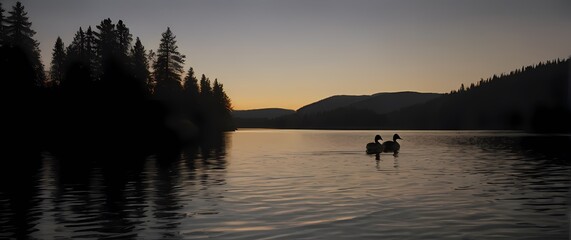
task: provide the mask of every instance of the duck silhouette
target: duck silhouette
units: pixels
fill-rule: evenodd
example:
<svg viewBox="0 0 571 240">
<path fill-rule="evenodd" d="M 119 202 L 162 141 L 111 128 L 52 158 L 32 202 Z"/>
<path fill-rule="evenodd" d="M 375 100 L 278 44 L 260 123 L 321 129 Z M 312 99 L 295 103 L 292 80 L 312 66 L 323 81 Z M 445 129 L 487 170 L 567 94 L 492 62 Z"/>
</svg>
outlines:
<svg viewBox="0 0 571 240">
<path fill-rule="evenodd" d="M 397 141 L 397 139 L 402 139 L 398 134 L 394 134 L 393 137 L 393 141 L 387 141 L 382 144 L 383 153 L 384 152 L 392 152 L 397 155 L 400 149 L 400 145 Z"/>
<path fill-rule="evenodd" d="M 383 152 L 383 144 L 382 144 L 378 141 L 381 140 L 382 142 L 382 138 L 380 135 L 376 135 L 374 141 L 375 142 L 371 142 L 366 145 L 366 153 L 371 154 L 379 153 Z"/>
</svg>

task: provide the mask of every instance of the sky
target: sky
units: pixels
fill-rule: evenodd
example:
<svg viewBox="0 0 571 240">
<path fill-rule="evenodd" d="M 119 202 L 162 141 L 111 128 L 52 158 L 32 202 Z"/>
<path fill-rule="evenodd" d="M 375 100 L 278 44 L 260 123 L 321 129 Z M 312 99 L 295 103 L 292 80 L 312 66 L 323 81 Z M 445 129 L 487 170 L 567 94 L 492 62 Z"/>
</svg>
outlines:
<svg viewBox="0 0 571 240">
<path fill-rule="evenodd" d="M 283 0 L 138 0 L 21 0 L 36 32 L 35 39 L 39 41 L 43 63 L 48 69 L 55 40 L 60 36 L 66 45 L 70 43 L 79 27 L 95 26 L 108 17 L 115 23 L 120 19 L 126 24 L 134 38 L 139 37 L 147 50 L 158 48 L 162 34 L 169 26 L 175 35 L 180 52 L 186 56 L 185 72 L 191 66 L 197 74 L 204 74 L 212 80 L 218 79 L 231 99 L 234 109 L 280 108 L 297 109 L 312 102 L 334 95 L 366 95 L 382 92 L 415 91 L 444 93 L 479 80 L 543 61 L 571 57 L 571 0 L 478 0 Z M 17 1 L 1 0 L 7 13 Z"/>
</svg>

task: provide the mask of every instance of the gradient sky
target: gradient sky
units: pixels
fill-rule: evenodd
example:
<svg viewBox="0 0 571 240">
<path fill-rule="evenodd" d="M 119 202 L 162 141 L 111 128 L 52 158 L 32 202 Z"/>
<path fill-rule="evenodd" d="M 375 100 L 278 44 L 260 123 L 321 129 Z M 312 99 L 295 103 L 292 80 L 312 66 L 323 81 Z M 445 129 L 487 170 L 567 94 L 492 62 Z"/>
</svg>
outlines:
<svg viewBox="0 0 571 240">
<path fill-rule="evenodd" d="M 162 32 L 169 26 L 176 36 L 180 52 L 187 56 L 185 72 L 191 65 L 198 74 L 205 74 L 212 79 L 217 78 L 222 82 L 236 109 L 279 107 L 293 109 L 326 97 L 339 94 L 366 95 L 381 92 L 411 91 L 444 93 L 480 79 L 542 61 L 571 56 L 571 1 L 527 0 L 406 0 L 402 1 L 364 0 L 204 0 L 197 1 L 183 0 L 159 1 L 155 0 L 22 0 L 40 43 L 43 62 L 48 68 L 55 39 L 60 35 L 65 44 L 69 44 L 79 27 L 95 26 L 108 17 L 115 23 L 121 18 L 135 37 L 140 37 L 147 50 L 158 48 Z M 2 0 L 2 7 L 9 12 L 16 1 Z"/>
</svg>

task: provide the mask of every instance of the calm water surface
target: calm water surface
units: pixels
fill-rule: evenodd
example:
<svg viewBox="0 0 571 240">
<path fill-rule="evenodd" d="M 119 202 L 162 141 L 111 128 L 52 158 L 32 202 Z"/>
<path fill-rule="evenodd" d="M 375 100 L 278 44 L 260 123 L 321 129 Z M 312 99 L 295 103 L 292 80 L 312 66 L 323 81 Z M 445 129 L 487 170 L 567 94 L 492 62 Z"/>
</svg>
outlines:
<svg viewBox="0 0 571 240">
<path fill-rule="evenodd" d="M 387 141 L 394 132 L 380 131 L 240 130 L 204 145 L 189 148 L 181 154 L 126 160 L 129 164 L 120 164 L 116 161 L 85 160 L 80 157 L 65 159 L 44 152 L 36 165 L 32 164 L 12 182 L 5 180 L 0 189 L 0 238 L 65 239 L 297 239 L 570 239 L 570 211 L 571 173 L 569 136 L 544 136 L 510 132 L 398 131 L 402 138 L 400 155 L 396 156 L 386 153 L 379 156 L 365 154 L 365 145 L 378 133 Z"/>
</svg>

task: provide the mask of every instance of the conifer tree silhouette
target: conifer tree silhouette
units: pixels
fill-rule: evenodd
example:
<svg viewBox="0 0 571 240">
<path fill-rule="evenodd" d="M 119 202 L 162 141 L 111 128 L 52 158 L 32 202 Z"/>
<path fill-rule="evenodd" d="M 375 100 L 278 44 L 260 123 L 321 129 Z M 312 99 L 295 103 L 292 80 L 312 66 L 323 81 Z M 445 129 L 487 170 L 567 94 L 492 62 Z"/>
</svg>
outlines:
<svg viewBox="0 0 571 240">
<path fill-rule="evenodd" d="M 50 78 L 52 83 L 51 86 L 56 86 L 60 84 L 63 80 L 65 71 L 66 63 L 66 53 L 64 48 L 64 44 L 61 38 L 60 39 L 59 35 L 54 46 L 52 54 L 52 58 L 50 70 Z"/>
<path fill-rule="evenodd" d="M 33 66 L 37 86 L 43 84 L 45 78 L 44 67 L 41 61 L 40 57 L 39 42 L 32 38 L 36 32 L 31 29 L 32 22 L 30 22 L 24 7 L 21 2 L 17 2 L 9 13 L 9 15 L 6 19 L 5 38 L 6 43 L 22 49 Z"/>
<path fill-rule="evenodd" d="M 154 81 L 156 82 L 155 95 L 160 98 L 167 98 L 179 95 L 182 88 L 180 80 L 180 77 L 183 71 L 183 65 L 185 61 L 185 56 L 179 52 L 176 43 L 175 37 L 169 27 L 167 30 L 162 35 L 161 42 L 156 54 L 156 60 L 153 66 L 154 72 Z"/>
<path fill-rule="evenodd" d="M 144 86 L 148 86 L 150 74 L 149 69 L 149 63 L 146 50 L 138 37 L 137 36 L 135 44 L 131 50 L 131 65 L 133 76 L 140 81 Z"/>
</svg>

